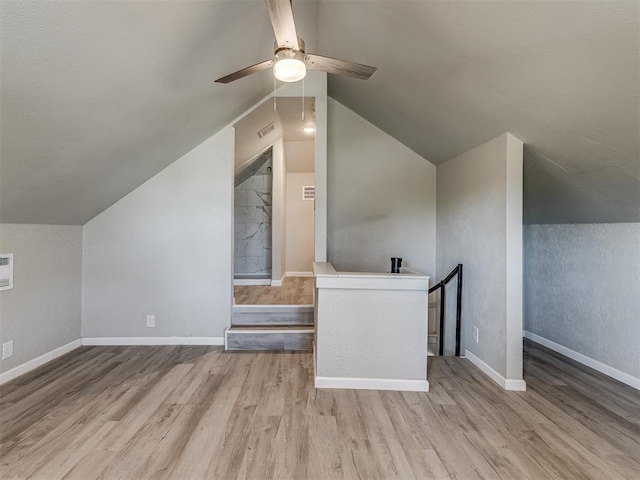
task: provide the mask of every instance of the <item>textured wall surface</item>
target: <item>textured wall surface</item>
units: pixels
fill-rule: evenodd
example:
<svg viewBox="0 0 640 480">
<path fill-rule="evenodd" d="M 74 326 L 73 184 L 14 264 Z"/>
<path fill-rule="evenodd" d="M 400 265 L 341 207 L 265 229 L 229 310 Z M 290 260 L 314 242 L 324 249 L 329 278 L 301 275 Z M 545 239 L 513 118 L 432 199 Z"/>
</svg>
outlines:
<svg viewBox="0 0 640 480">
<path fill-rule="evenodd" d="M 177 160 L 167 168 L 84 225 L 83 273 L 84 279 L 82 332 L 84 337 L 221 337 L 225 327 L 230 324 L 232 300 L 233 188 L 234 129 L 229 125 Z M 305 80 L 305 92 L 316 97 L 316 160 L 324 166 L 326 138 L 326 74 L 311 73 Z M 296 96 L 300 93 L 296 85 L 287 84 L 279 89 L 278 96 Z M 324 204 L 320 201 L 320 214 L 316 211 L 317 224 L 324 233 Z M 282 160 L 282 142 L 276 142 L 273 153 L 274 163 Z M 146 328 L 144 317 L 148 314 L 156 314 L 156 328 Z"/>
<path fill-rule="evenodd" d="M 522 379 L 522 308 L 520 304 L 522 288 L 522 144 L 510 134 L 504 134 L 438 166 L 437 171 L 437 278 L 441 278 L 460 262 L 464 265 L 462 320 L 462 351 L 468 349 L 503 376 L 510 379 Z M 472 339 L 472 326 L 479 327 L 479 343 Z"/>
<path fill-rule="evenodd" d="M 549 225 L 532 225 L 525 227 L 525 329 L 635 377 L 640 379 L 640 223 L 617 224 Z"/>
<path fill-rule="evenodd" d="M 338 271 L 389 272 L 391 257 L 404 257 L 403 266 L 411 267 L 435 279 L 436 170 L 435 166 L 337 102 L 330 99 L 328 133 L 328 244 L 329 260 Z"/>
<path fill-rule="evenodd" d="M 0 229 L 0 253 L 14 253 L 14 288 L 0 292 L 0 343 L 14 340 L 14 356 L 1 362 L 0 371 L 4 372 L 80 338 L 81 330 L 82 258 L 82 227 L 20 224 L 1 224 Z"/>
<path fill-rule="evenodd" d="M 231 317 L 231 285 L 233 212 L 232 208 L 233 182 L 232 162 L 233 134 L 231 127 L 227 127 L 181 158 L 85 225 L 83 261 L 84 282 L 82 331 L 84 337 L 131 337 L 193 336 L 204 337 L 221 336 Z M 147 328 L 145 319 L 146 314 L 156 314 L 156 328 Z"/>
<path fill-rule="evenodd" d="M 317 326 L 317 375 L 328 377 L 407 379 L 424 380 L 426 376 L 427 336 L 427 324 L 422 320 L 427 307 L 427 296 L 424 291 L 370 290 L 320 288 L 318 302 L 321 309 Z"/>
</svg>

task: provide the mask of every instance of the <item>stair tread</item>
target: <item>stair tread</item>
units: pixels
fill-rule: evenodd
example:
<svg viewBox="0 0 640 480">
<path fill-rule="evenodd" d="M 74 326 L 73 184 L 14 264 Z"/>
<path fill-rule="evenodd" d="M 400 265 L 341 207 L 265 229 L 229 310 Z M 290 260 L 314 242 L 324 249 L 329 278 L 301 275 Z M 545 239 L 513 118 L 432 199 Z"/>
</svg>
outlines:
<svg viewBox="0 0 640 480">
<path fill-rule="evenodd" d="M 232 308 L 236 309 L 259 310 L 290 310 L 311 309 L 315 308 L 313 304 L 292 304 L 288 305 L 280 304 L 234 304 Z"/>
<path fill-rule="evenodd" d="M 305 331 L 314 332 L 314 325 L 260 325 L 231 325 L 228 329 L 229 332 L 254 331 L 265 331 L 269 332 L 274 331 Z"/>
</svg>

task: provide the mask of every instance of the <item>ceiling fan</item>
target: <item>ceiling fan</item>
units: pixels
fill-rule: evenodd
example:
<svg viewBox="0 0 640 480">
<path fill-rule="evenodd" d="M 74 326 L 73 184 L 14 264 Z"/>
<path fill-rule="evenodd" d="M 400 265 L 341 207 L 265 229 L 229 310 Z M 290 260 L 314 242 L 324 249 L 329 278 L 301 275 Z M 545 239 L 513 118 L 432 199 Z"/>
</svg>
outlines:
<svg viewBox="0 0 640 480">
<path fill-rule="evenodd" d="M 267 8 L 276 38 L 274 58 L 255 64 L 215 80 L 219 83 L 228 83 L 272 67 L 275 78 L 284 82 L 293 82 L 298 81 L 305 77 L 307 69 L 348 76 L 366 81 L 378 68 L 347 61 L 314 54 L 306 53 L 304 41 L 297 36 L 291 4 L 291 0 L 266 0 Z"/>
</svg>

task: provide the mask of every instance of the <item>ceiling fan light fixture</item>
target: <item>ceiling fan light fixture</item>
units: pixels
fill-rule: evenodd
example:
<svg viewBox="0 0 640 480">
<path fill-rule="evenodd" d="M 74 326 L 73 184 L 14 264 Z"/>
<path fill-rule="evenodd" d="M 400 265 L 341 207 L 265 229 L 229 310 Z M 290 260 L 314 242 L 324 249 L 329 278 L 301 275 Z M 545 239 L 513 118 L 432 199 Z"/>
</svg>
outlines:
<svg viewBox="0 0 640 480">
<path fill-rule="evenodd" d="M 360 64 L 353 62 L 310 53 L 306 53 L 305 43 L 297 34 L 293 15 L 292 0 L 266 0 L 266 5 L 275 36 L 275 47 L 274 58 L 257 63 L 215 80 L 220 83 L 229 83 L 261 71 L 273 68 L 273 74 L 275 79 L 285 82 L 296 82 L 303 79 L 306 75 L 307 66 L 312 70 L 344 75 L 359 79 L 366 80 L 376 71 L 375 67 Z"/>
<path fill-rule="evenodd" d="M 295 82 L 303 79 L 306 75 L 306 66 L 303 60 L 304 56 L 299 52 L 288 50 L 284 56 L 284 58 L 280 58 L 280 54 L 276 54 L 276 62 L 273 68 L 273 72 L 276 79 L 285 82 Z"/>
</svg>

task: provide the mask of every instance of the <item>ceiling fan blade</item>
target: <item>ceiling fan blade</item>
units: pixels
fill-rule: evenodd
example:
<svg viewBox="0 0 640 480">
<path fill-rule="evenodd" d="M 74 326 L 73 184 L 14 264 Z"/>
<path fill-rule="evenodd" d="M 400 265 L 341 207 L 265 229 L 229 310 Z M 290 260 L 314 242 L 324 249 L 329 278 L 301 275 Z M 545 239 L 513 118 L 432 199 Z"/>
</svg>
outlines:
<svg viewBox="0 0 640 480">
<path fill-rule="evenodd" d="M 245 68 L 240 70 L 218 79 L 214 82 L 223 83 L 229 83 L 241 78 L 245 77 L 257 72 L 267 69 L 273 65 L 274 61 L 270 59 Z"/>
<path fill-rule="evenodd" d="M 295 26 L 292 7 L 291 0 L 266 0 L 267 9 L 271 20 L 278 47 L 289 48 L 299 50 L 298 39 Z"/>
<path fill-rule="evenodd" d="M 308 69 L 323 71 L 328 73 L 344 75 L 359 79 L 366 80 L 370 78 L 371 76 L 377 69 L 376 67 L 369 66 L 339 59 L 313 54 L 307 54 L 305 57 L 305 62 Z"/>
</svg>

